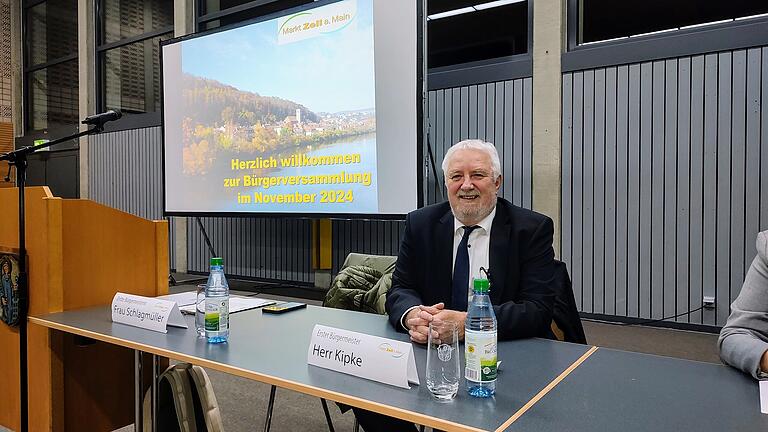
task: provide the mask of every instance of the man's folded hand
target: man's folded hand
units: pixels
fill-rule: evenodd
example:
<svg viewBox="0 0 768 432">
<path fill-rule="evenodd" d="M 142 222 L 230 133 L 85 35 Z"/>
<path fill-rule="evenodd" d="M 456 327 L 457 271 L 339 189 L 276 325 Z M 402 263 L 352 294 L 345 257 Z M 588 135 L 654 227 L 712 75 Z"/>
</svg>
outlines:
<svg viewBox="0 0 768 432">
<path fill-rule="evenodd" d="M 408 329 L 411 340 L 415 342 L 424 344 L 428 342 L 429 324 L 434 318 L 433 317 L 444 309 L 444 303 L 439 303 L 432 306 L 427 306 L 421 305 L 417 308 L 413 309 L 406 314 L 405 323 Z"/>
</svg>

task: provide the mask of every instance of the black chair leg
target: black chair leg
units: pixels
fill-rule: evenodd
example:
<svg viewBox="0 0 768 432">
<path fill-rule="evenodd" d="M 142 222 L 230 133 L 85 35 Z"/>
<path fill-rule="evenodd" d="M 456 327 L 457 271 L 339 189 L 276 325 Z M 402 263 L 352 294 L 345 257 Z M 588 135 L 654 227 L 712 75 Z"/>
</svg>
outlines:
<svg viewBox="0 0 768 432">
<path fill-rule="evenodd" d="M 274 405 L 275 396 L 276 390 L 276 386 L 272 385 L 271 388 L 269 401 L 267 411 L 265 426 L 264 431 L 269 432 L 271 425 L 271 421 Z"/>
<path fill-rule="evenodd" d="M 332 421 L 327 404 L 326 400 L 323 398 L 321 398 L 321 402 L 329 430 L 331 432 L 335 432 Z"/>
</svg>

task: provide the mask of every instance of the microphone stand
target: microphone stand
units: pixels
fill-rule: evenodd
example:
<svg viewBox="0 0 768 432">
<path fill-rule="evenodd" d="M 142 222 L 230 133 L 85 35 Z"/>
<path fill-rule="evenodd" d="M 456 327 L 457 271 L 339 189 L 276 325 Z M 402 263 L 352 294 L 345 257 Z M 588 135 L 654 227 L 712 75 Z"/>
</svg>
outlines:
<svg viewBox="0 0 768 432">
<path fill-rule="evenodd" d="M 432 170 L 432 172 L 435 178 L 435 182 L 440 193 L 441 200 L 445 200 L 444 191 L 444 187 L 442 187 L 441 182 L 436 170 L 436 164 L 432 149 L 431 140 L 431 136 L 429 132 L 430 128 L 428 126 L 427 135 L 427 148 L 428 152 L 429 160 Z"/>
<path fill-rule="evenodd" d="M 20 370 L 20 432 L 28 432 L 28 381 L 27 352 L 27 319 L 29 290 L 26 269 L 25 220 L 25 183 L 27 163 L 27 156 L 35 151 L 88 135 L 99 133 L 103 131 L 103 122 L 98 122 L 91 129 L 35 146 L 24 147 L 17 150 L 0 155 L 0 161 L 5 161 L 16 168 L 16 183 L 19 193 L 18 203 L 19 223 L 19 263 L 18 286 L 19 306 Z"/>
</svg>

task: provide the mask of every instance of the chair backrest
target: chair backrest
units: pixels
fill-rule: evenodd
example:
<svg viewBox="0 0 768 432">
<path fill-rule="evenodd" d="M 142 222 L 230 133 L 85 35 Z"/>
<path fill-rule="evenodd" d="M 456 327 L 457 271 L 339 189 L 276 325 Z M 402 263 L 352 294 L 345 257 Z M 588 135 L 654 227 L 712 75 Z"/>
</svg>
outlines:
<svg viewBox="0 0 768 432">
<path fill-rule="evenodd" d="M 393 273 L 397 258 L 396 256 L 387 256 L 353 253 L 349 253 L 342 266 L 342 269 L 355 265 L 362 265 L 373 268 L 383 274 Z"/>
<path fill-rule="evenodd" d="M 394 270 L 397 257 L 393 256 L 385 256 L 350 253 L 347 257 L 339 272 L 334 279 L 324 301 L 322 306 L 381 314 L 386 314 L 384 307 L 386 292 L 391 285 L 391 275 Z"/>
<path fill-rule="evenodd" d="M 566 264 L 556 260 L 555 263 L 556 268 L 553 280 L 556 293 L 553 316 L 553 320 L 557 327 L 562 333 L 562 339 L 567 342 L 585 344 L 587 343 L 585 335 L 574 296 L 570 277 L 569 277 Z"/>
</svg>

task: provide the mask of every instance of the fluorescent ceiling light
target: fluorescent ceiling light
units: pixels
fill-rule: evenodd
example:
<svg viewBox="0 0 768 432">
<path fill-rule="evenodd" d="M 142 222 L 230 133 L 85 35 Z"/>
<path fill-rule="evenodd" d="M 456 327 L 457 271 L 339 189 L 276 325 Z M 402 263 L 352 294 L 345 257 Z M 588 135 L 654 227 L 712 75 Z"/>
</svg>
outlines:
<svg viewBox="0 0 768 432">
<path fill-rule="evenodd" d="M 735 18 L 736 21 L 738 21 L 756 18 L 768 16 L 768 13 L 762 13 L 764 14 L 760 14 L 748 16 L 743 17 Z"/>
<path fill-rule="evenodd" d="M 477 10 L 481 10 L 488 9 L 521 2 L 526 0 L 497 0 L 499 1 L 494 1 L 487 3 L 480 4 L 473 6 Z"/>
<path fill-rule="evenodd" d="M 468 13 L 476 11 L 472 6 L 463 8 L 452 10 L 440 13 L 428 15 L 429 20 L 434 20 L 448 17 Z"/>
<path fill-rule="evenodd" d="M 607 39 L 595 41 L 585 42 L 583 42 L 579 45 L 585 46 L 583 45 L 600 44 L 606 42 L 616 41 L 621 40 L 627 39 L 630 37 L 628 36 L 623 36 L 619 37 Z"/>
<path fill-rule="evenodd" d="M 495 1 L 484 3 L 473 6 L 456 9 L 426 16 L 428 21 L 473 12 L 488 9 L 525 1 L 526 0 L 498 0 Z"/>
<path fill-rule="evenodd" d="M 659 34 L 671 32 L 679 30 L 676 28 L 671 28 L 673 29 L 668 29 L 638 34 L 628 36 L 631 38 L 640 37 Z"/>
<path fill-rule="evenodd" d="M 694 28 L 707 26 L 719 24 L 731 22 L 734 21 L 731 19 L 726 19 L 722 20 L 716 21 L 689 25 L 680 27 L 678 28 L 682 30 L 685 29 L 690 29 Z"/>
</svg>

